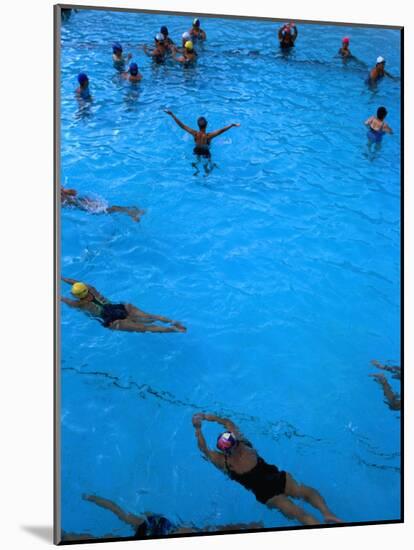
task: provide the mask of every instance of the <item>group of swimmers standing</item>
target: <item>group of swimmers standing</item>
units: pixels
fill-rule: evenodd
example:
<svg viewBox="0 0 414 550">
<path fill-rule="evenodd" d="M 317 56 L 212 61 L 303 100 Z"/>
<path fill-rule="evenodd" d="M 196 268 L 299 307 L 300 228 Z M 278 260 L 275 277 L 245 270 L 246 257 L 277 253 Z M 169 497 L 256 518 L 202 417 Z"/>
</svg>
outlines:
<svg viewBox="0 0 414 550">
<path fill-rule="evenodd" d="M 265 461 L 231 420 L 211 414 L 196 413 L 192 420 L 198 445 L 201 451 L 208 460 L 231 479 L 253 493 L 258 502 L 272 509 L 279 509 L 286 517 L 295 519 L 304 525 L 315 525 L 321 523 L 316 516 L 294 503 L 292 499 L 304 500 L 322 514 L 325 523 L 340 523 L 340 519 L 334 515 L 319 492 L 315 489 L 296 482 L 292 475 Z M 129 332 L 187 332 L 182 323 L 160 315 L 147 313 L 132 304 L 124 303 L 113 303 L 91 285 L 74 279 L 62 277 L 62 281 L 70 285 L 73 299 L 62 297 L 64 303 L 83 312 L 100 321 L 104 328 Z M 162 26 L 159 33 L 155 35 L 153 48 L 144 45 L 143 50 L 155 63 L 163 63 L 167 57 L 185 65 L 194 64 L 198 56 L 194 45 L 207 39 L 206 33 L 201 27 L 200 20 L 195 18 L 190 30 L 183 33 L 179 47 L 172 41 L 167 26 Z M 90 494 L 84 498 L 111 511 L 136 529 L 137 538 L 185 532 L 182 527 L 178 527 L 162 516 L 155 515 L 140 517 L 124 512 L 114 502 Z M 186 125 L 169 109 L 165 113 L 170 116 L 180 128 L 192 135 L 195 143 L 194 152 L 197 156 L 210 158 L 210 144 L 213 139 L 239 124 L 233 123 L 215 131 L 207 132 L 207 121 L 205 117 L 198 117 L 198 131 Z M 124 54 L 122 45 L 118 42 L 113 45 L 112 63 L 123 79 L 137 85 L 142 79 L 138 66 L 132 59 L 132 53 Z M 393 132 L 384 120 L 387 114 L 385 107 L 379 107 L 376 116 L 369 117 L 365 122 L 368 129 L 368 139 L 370 143 L 380 144 L 383 134 Z M 90 210 L 94 199 L 78 196 L 76 190 L 61 187 L 61 205 Z M 294 47 L 298 36 L 298 27 L 293 23 L 287 23 L 278 30 L 278 39 L 281 48 L 286 51 Z M 224 430 L 218 437 L 215 450 L 209 449 L 202 431 L 202 422 L 217 422 Z M 106 206 L 104 213 L 125 213 L 135 221 L 139 221 L 144 212 L 136 207 Z M 378 57 L 376 65 L 370 72 L 368 82 L 373 85 L 384 76 L 391 76 L 385 70 L 385 59 Z M 79 88 L 75 91 L 80 99 L 90 101 L 89 79 L 86 73 L 79 73 L 78 78 Z M 353 58 L 350 49 L 350 38 L 344 37 L 338 53 L 345 61 Z M 385 393 L 389 390 L 380 375 L 375 378 L 383 385 Z M 394 400 L 392 405 L 396 408 L 399 404 Z"/>
</svg>

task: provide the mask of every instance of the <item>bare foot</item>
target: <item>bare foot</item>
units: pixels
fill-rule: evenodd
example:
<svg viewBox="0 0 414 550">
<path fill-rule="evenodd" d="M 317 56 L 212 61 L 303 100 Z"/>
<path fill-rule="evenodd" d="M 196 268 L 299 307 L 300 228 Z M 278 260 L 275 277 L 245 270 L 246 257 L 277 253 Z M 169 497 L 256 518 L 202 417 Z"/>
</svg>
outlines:
<svg viewBox="0 0 414 550">
<path fill-rule="evenodd" d="M 174 322 L 173 321 L 172 326 L 175 327 L 176 331 L 181 332 L 185 332 L 187 331 L 186 327 L 184 327 L 181 323 L 177 322 Z"/>
<path fill-rule="evenodd" d="M 371 362 L 372 365 L 380 369 L 383 369 L 384 368 L 382 364 L 378 361 L 374 359 Z"/>
</svg>

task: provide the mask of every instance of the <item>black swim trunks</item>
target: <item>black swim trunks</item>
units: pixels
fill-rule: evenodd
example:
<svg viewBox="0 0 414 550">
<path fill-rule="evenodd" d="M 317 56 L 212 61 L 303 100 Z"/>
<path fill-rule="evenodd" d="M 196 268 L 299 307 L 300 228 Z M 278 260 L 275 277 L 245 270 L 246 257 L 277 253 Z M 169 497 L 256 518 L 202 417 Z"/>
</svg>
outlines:
<svg viewBox="0 0 414 550">
<path fill-rule="evenodd" d="M 194 154 L 205 157 L 206 158 L 211 158 L 211 155 L 210 150 L 208 146 L 197 146 L 199 145 L 195 146 L 193 150 Z"/>
</svg>

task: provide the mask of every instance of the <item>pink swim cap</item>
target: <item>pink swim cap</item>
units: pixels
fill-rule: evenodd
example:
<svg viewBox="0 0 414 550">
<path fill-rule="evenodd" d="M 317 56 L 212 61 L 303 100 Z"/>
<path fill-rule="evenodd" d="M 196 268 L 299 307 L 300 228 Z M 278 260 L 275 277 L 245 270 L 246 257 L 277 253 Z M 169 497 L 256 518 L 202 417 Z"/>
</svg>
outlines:
<svg viewBox="0 0 414 550">
<path fill-rule="evenodd" d="M 220 450 L 225 452 L 229 450 L 237 445 L 237 439 L 233 433 L 231 432 L 224 432 L 218 437 L 217 442 L 217 446 Z"/>
<path fill-rule="evenodd" d="M 350 40 L 348 37 L 344 37 L 342 40 L 342 43 L 349 44 Z"/>
</svg>

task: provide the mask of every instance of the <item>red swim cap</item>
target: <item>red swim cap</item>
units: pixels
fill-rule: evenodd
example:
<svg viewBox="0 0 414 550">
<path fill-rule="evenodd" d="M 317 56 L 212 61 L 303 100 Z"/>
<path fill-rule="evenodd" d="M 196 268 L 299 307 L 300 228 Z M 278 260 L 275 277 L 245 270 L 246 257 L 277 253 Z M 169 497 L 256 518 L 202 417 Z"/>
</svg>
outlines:
<svg viewBox="0 0 414 550">
<path fill-rule="evenodd" d="M 342 40 L 342 43 L 349 44 L 350 40 L 348 37 L 344 37 Z"/>
</svg>

